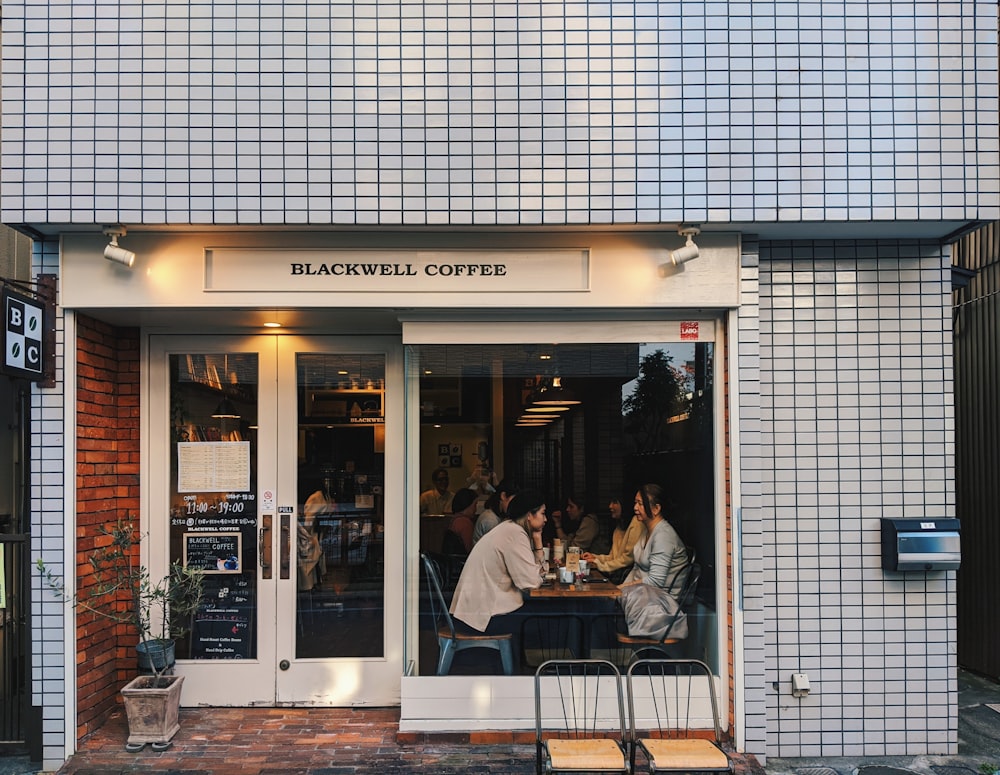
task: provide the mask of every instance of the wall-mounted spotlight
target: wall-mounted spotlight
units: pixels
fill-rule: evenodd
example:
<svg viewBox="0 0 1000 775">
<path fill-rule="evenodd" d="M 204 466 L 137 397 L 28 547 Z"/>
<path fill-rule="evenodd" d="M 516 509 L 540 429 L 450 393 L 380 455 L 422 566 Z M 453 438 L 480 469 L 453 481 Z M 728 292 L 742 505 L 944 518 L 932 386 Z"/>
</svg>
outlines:
<svg viewBox="0 0 1000 775">
<path fill-rule="evenodd" d="M 678 230 L 678 234 L 686 238 L 685 245 L 672 251 L 668 255 L 670 262 L 659 265 L 659 273 L 661 277 L 665 277 L 673 273 L 685 263 L 699 257 L 701 249 L 693 242 L 693 237 L 700 233 L 700 228 L 690 225 L 682 225 Z"/>
<path fill-rule="evenodd" d="M 104 251 L 104 257 L 108 260 L 122 264 L 128 267 L 132 267 L 136 257 L 135 253 L 119 246 L 118 239 L 126 234 L 126 226 L 120 225 L 105 226 L 103 229 L 104 235 L 111 237 L 110 242 Z"/>
</svg>

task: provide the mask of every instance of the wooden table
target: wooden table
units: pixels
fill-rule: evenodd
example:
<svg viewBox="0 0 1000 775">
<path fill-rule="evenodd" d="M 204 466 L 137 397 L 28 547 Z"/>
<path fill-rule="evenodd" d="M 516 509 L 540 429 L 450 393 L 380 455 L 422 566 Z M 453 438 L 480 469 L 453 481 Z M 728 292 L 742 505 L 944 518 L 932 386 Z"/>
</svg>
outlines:
<svg viewBox="0 0 1000 775">
<path fill-rule="evenodd" d="M 621 597 L 621 588 L 600 576 L 592 576 L 582 584 L 582 589 L 577 590 L 574 584 L 564 584 L 557 579 L 551 582 L 545 581 L 541 587 L 530 590 L 530 598 L 561 598 L 565 599 L 582 598 L 594 598 L 615 599 Z"/>
<path fill-rule="evenodd" d="M 600 600 L 613 601 L 621 596 L 621 589 L 599 574 L 592 574 L 579 590 L 572 584 L 565 584 L 557 580 L 544 582 L 542 586 L 529 592 L 530 599 L 548 601 L 544 606 L 549 612 L 542 617 L 551 621 L 551 635 L 569 639 L 567 643 L 577 655 L 589 656 L 591 648 L 591 628 L 586 622 L 591 614 L 609 616 L 601 612 L 607 604 L 599 604 Z M 536 637 L 541 638 L 539 650 L 545 658 L 565 657 L 564 653 L 544 642 L 550 638 L 540 631 Z M 522 660 L 531 665 L 527 650 L 522 643 Z"/>
</svg>

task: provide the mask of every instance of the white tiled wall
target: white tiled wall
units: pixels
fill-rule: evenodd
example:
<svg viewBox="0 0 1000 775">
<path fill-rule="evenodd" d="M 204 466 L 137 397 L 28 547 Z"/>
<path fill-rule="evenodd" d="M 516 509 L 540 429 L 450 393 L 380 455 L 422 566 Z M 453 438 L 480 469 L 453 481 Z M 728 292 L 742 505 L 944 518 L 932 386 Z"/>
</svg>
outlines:
<svg viewBox="0 0 1000 775">
<path fill-rule="evenodd" d="M 64 316 L 57 305 L 55 322 L 56 332 L 55 360 L 56 372 L 56 387 L 40 388 L 35 382 L 31 399 L 31 537 L 30 562 L 42 557 L 51 571 L 59 577 L 64 573 L 64 546 L 66 531 L 74 528 L 66 523 L 64 481 L 65 461 L 63 412 L 64 400 Z M 66 654 L 64 604 L 43 584 L 41 575 L 33 572 L 31 576 L 32 598 L 32 705 L 42 708 L 42 758 L 46 769 L 55 769 L 64 762 L 67 724 L 65 709 L 65 694 L 75 676 Z M 58 241 L 33 243 L 33 268 L 36 273 L 58 274 Z"/>
<path fill-rule="evenodd" d="M 997 93 L 996 0 L 928 4 L 917 2 L 571 2 L 543 0 L 512 2 L 163 2 L 54 3 L 12 0 L 3 3 L 3 186 L 0 216 L 5 223 L 457 225 L 936 219 L 998 218 Z"/>
<path fill-rule="evenodd" d="M 952 364 L 949 258 L 938 244 L 911 242 L 842 242 L 760 243 L 761 506 L 768 754 L 782 757 L 953 753 L 957 751 L 956 572 L 894 574 L 881 571 L 879 517 L 955 517 Z M 790 675 L 808 673 L 813 691 L 803 700 L 790 696 Z"/>
<path fill-rule="evenodd" d="M 485 226 L 999 218 L 997 18 L 995 0 L 976 2 L 532 2 L 140 2 L 54 3 L 12 0 L 3 4 L 3 98 L 1 219 L 6 223 Z M 888 579 L 878 563 L 878 516 L 953 514 L 948 261 L 937 246 L 908 243 L 758 243 L 743 240 L 743 305 L 737 316 L 741 461 L 740 548 L 747 750 L 781 756 L 900 753 L 955 749 L 953 573 Z M 33 395 L 33 554 L 59 552 L 64 538 L 62 390 Z M 62 607 L 36 589 L 33 698 L 44 706 L 46 760 L 60 758 L 65 735 Z M 787 680 L 794 670 L 809 673 L 814 689 L 806 700 L 791 699 Z M 56 244 L 38 247 L 38 268 L 56 272 Z"/>
<path fill-rule="evenodd" d="M 739 451 L 734 466 L 739 471 L 738 482 L 739 492 L 734 494 L 735 510 L 733 518 L 737 559 L 734 596 L 737 617 L 742 618 L 742 637 L 737 636 L 737 671 L 742 673 L 744 696 L 742 700 L 743 728 L 746 750 L 759 756 L 766 753 L 767 713 L 764 688 L 765 664 L 764 618 L 766 614 L 766 601 L 763 595 L 763 554 L 761 508 L 762 468 L 768 463 L 762 459 L 760 357 L 761 327 L 759 297 L 759 244 L 753 236 L 743 235 L 741 242 L 741 296 L 734 340 L 738 373 L 738 438 L 731 447 Z"/>
</svg>

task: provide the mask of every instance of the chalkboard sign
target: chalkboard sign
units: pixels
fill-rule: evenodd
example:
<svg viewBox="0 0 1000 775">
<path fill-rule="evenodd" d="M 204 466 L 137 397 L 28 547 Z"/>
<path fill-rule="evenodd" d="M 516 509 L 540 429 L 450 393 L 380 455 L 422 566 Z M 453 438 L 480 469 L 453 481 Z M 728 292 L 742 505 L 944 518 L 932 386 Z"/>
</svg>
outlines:
<svg viewBox="0 0 1000 775">
<path fill-rule="evenodd" d="M 253 585 L 247 578 L 218 576 L 205 581 L 204 602 L 194 616 L 191 632 L 191 657 L 197 659 L 256 659 L 256 635 L 254 625 L 255 602 Z"/>
<path fill-rule="evenodd" d="M 183 563 L 186 568 L 202 571 L 207 574 L 239 574 L 242 570 L 242 534 L 238 532 L 185 532 L 183 536 Z"/>
</svg>

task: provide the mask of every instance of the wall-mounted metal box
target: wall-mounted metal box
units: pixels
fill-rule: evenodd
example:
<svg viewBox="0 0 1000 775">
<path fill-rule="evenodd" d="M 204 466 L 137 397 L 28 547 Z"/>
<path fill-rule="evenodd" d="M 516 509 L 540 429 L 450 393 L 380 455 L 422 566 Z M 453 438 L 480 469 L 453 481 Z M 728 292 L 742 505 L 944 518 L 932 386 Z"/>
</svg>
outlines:
<svg viewBox="0 0 1000 775">
<path fill-rule="evenodd" d="M 889 571 L 912 571 L 955 570 L 959 568 L 961 556 L 960 545 L 960 524 L 958 519 L 905 519 L 881 518 L 882 569 Z"/>
</svg>

